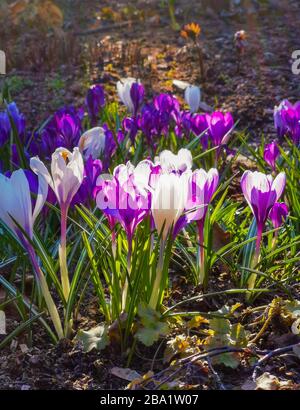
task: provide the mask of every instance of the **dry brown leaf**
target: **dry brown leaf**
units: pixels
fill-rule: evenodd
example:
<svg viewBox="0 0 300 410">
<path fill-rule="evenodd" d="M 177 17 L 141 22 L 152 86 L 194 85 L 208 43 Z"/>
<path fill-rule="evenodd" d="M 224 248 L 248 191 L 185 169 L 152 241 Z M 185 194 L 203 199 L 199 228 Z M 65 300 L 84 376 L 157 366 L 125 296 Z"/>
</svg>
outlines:
<svg viewBox="0 0 300 410">
<path fill-rule="evenodd" d="M 129 368 L 127 368 L 113 367 L 110 371 L 111 374 L 115 376 L 125 380 L 131 382 L 136 379 L 140 379 L 141 377 L 141 375 L 137 372 L 136 371 Z"/>
</svg>

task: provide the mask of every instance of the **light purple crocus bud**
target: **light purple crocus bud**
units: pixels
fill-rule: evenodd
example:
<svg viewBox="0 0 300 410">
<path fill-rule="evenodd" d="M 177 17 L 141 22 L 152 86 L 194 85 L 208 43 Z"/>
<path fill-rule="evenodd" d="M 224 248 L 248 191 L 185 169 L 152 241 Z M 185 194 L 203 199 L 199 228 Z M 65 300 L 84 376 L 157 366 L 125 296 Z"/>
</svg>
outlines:
<svg viewBox="0 0 300 410">
<path fill-rule="evenodd" d="M 256 252 L 259 252 L 260 244 L 263 230 L 271 209 L 281 196 L 284 190 L 286 182 L 286 178 L 285 173 L 279 173 L 275 179 L 270 175 L 266 175 L 260 172 L 245 171 L 241 179 L 241 187 L 245 198 L 255 217 L 257 224 L 257 233 Z"/>
<path fill-rule="evenodd" d="M 273 171 L 277 170 L 276 169 L 276 161 L 280 154 L 280 151 L 275 141 L 274 141 L 271 143 L 266 145 L 264 151 L 264 160 L 269 164 Z"/>
<path fill-rule="evenodd" d="M 276 202 L 272 208 L 269 215 L 269 219 L 270 219 L 275 229 L 279 228 L 285 221 L 287 217 L 289 211 L 288 207 L 284 202 L 280 203 L 281 202 Z"/>
<path fill-rule="evenodd" d="M 201 97 L 201 92 L 199 87 L 197 86 L 192 85 L 188 85 L 186 89 L 185 88 L 185 93 L 184 95 L 186 103 L 189 105 L 191 114 L 192 113 L 196 113 L 198 110 L 200 105 Z"/>
</svg>

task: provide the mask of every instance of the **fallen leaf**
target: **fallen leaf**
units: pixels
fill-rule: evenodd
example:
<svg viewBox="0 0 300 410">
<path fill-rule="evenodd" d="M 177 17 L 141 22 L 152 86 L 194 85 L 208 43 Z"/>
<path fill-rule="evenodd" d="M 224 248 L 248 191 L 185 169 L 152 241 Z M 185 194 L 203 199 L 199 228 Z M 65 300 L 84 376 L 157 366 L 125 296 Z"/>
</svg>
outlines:
<svg viewBox="0 0 300 410">
<path fill-rule="evenodd" d="M 129 368 L 127 368 L 113 367 L 110 371 L 111 374 L 115 376 L 130 382 L 141 377 L 141 375 L 137 372 L 136 371 Z"/>
</svg>

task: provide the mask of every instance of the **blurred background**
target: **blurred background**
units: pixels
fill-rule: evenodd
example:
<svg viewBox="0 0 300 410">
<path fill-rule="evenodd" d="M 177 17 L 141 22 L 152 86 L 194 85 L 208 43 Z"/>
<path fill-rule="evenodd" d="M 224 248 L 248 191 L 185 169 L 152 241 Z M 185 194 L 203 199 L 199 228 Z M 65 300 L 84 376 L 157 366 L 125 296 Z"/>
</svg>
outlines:
<svg viewBox="0 0 300 410">
<path fill-rule="evenodd" d="M 82 106 L 87 87 L 93 83 L 103 83 L 108 96 L 115 97 L 115 82 L 122 77 L 131 76 L 140 78 L 149 93 L 178 91 L 173 87 L 173 79 L 201 84 L 204 102 L 209 106 L 231 111 L 244 127 L 249 127 L 254 139 L 257 131 L 262 129 L 267 133 L 274 132 L 272 122 L 272 107 L 282 99 L 299 97 L 299 77 L 291 72 L 292 52 L 300 47 L 299 41 L 300 27 L 300 2 L 291 0 L 175 0 L 21 0 L 13 1 L 1 0 L 0 11 L 0 49 L 5 51 L 7 59 L 7 75 L 0 78 L 8 83 L 12 96 L 33 127 L 63 105 Z M 199 41 L 203 50 L 206 73 L 206 80 L 201 82 L 199 74 L 199 61 L 193 49 L 180 34 L 181 27 L 193 21 L 201 26 Z M 247 34 L 244 54 L 238 70 L 236 51 L 233 38 L 237 30 L 245 30 Z"/>
</svg>

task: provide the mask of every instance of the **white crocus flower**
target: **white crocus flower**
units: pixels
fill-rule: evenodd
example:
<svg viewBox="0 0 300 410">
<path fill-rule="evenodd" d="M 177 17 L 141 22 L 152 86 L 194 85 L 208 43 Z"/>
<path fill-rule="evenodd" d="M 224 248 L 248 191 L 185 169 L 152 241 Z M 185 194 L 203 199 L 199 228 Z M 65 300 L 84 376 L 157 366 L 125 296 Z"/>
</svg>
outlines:
<svg viewBox="0 0 300 410">
<path fill-rule="evenodd" d="M 77 192 L 83 180 L 84 166 L 83 159 L 78 147 L 74 148 L 73 153 L 62 147 L 57 149 L 52 155 L 51 168 L 51 175 L 42 161 L 37 157 L 31 158 L 30 163 L 31 169 L 38 175 L 44 177 L 44 178 L 53 190 L 61 207 L 63 206 L 68 207 L 70 204 L 74 196 Z"/>
<path fill-rule="evenodd" d="M 77 192 L 83 180 L 84 168 L 83 159 L 78 147 L 73 149 L 73 153 L 64 148 L 59 148 L 52 154 L 51 169 L 51 175 L 49 172 L 43 162 L 37 157 L 31 158 L 30 163 L 31 169 L 38 175 L 44 178 L 53 190 L 54 191 L 61 208 L 61 241 L 59 249 L 59 254 L 61 273 L 62 286 L 64 295 L 66 300 L 68 299 L 70 288 L 67 263 L 66 244 L 67 222 L 67 216 L 69 207 L 74 196 Z"/>
<path fill-rule="evenodd" d="M 104 150 L 105 146 L 105 141 L 106 137 L 105 134 L 105 130 L 101 127 L 95 127 L 83 133 L 80 138 L 78 146 L 83 155 L 86 161 L 91 155 L 93 159 L 97 159 L 101 155 Z"/>
<path fill-rule="evenodd" d="M 200 105 L 201 97 L 201 91 L 199 87 L 197 86 L 192 85 L 188 85 L 186 89 L 185 90 L 185 100 L 188 105 L 189 105 L 191 113 L 196 113 L 198 110 Z"/>
<path fill-rule="evenodd" d="M 162 169 L 162 172 L 170 173 L 171 172 L 184 172 L 192 169 L 192 153 L 187 149 L 183 148 L 179 150 L 177 155 L 168 150 L 165 150 L 160 153 L 158 157 L 155 158 L 155 165 L 160 165 Z"/>
<path fill-rule="evenodd" d="M 133 84 L 139 81 L 134 78 L 129 77 L 127 78 L 121 79 L 121 80 L 117 82 L 117 90 L 119 97 L 124 105 L 126 106 L 129 112 L 133 113 L 134 111 L 134 105 L 131 98 L 130 92 L 132 84 Z"/>
<path fill-rule="evenodd" d="M 47 282 L 43 273 L 39 266 L 35 252 L 27 236 L 31 239 L 33 238 L 33 225 L 46 200 L 48 189 L 48 185 L 44 177 L 39 176 L 38 183 L 38 191 L 34 209 L 32 212 L 32 206 L 30 189 L 29 184 L 24 171 L 22 169 L 12 172 L 11 178 L 0 174 L 0 190 L 3 194 L 0 198 L 0 218 L 19 239 L 22 245 L 27 251 L 32 263 L 37 281 L 39 285 L 59 339 L 64 337 L 63 331 L 58 312 L 49 290 Z"/>
<path fill-rule="evenodd" d="M 0 218 L 20 239 L 23 245 L 27 242 L 17 224 L 26 232 L 31 240 L 33 236 L 33 225 L 45 202 L 48 190 L 48 186 L 44 178 L 39 178 L 38 191 L 34 210 L 32 211 L 31 197 L 29 184 L 24 171 L 22 169 L 12 172 L 11 177 L 7 177 L 0 173 L 0 190 L 3 194 L 0 198 Z"/>
<path fill-rule="evenodd" d="M 152 214 L 157 231 L 162 234 L 162 239 L 165 240 L 173 224 L 173 227 L 182 214 L 184 210 L 187 201 L 188 187 L 188 182 L 191 172 L 189 171 L 179 175 L 174 173 L 166 174 L 161 174 L 158 179 L 152 198 Z"/>
</svg>

